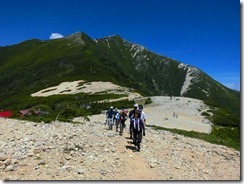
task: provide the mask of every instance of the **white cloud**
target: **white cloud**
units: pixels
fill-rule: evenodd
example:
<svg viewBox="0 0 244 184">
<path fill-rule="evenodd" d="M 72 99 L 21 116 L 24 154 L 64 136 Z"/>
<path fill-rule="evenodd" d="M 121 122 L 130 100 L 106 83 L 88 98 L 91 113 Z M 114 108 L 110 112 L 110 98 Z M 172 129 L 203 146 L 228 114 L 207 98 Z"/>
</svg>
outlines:
<svg viewBox="0 0 244 184">
<path fill-rule="evenodd" d="M 49 38 L 51 39 L 55 39 L 62 38 L 65 37 L 59 33 L 52 33 Z"/>
</svg>

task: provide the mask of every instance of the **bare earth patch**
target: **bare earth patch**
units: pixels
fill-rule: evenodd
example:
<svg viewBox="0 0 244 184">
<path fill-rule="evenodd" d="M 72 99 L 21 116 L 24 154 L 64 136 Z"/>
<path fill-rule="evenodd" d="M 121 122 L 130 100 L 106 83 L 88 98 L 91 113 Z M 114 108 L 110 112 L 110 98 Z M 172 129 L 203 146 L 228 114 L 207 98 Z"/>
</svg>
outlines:
<svg viewBox="0 0 244 184">
<path fill-rule="evenodd" d="M 153 103 L 146 106 L 145 111 L 147 115 L 148 119 L 148 124 L 160 126 L 168 128 L 173 128 L 185 130 L 189 131 L 193 131 L 207 133 L 211 133 L 211 123 L 204 116 L 200 115 L 210 109 L 209 107 L 203 103 L 203 101 L 195 99 L 183 97 L 173 97 L 171 101 L 169 96 L 163 97 L 151 97 Z"/>
<path fill-rule="evenodd" d="M 162 95 L 157 97 L 150 97 L 153 103 L 148 105 L 144 105 L 144 111 L 147 117 L 147 125 L 154 125 L 163 127 L 168 128 L 174 128 L 183 130 L 200 132 L 207 133 L 211 133 L 211 123 L 203 116 L 201 114 L 210 108 L 204 104 L 203 101 L 195 99 L 183 97 L 173 97 L 171 101 L 169 96 L 163 97 Z M 98 122 L 105 122 L 105 113 L 91 116 L 91 121 Z M 79 117 L 74 119 L 74 121 L 80 121 Z"/>
<path fill-rule="evenodd" d="M 31 94 L 32 97 L 45 97 L 53 95 L 68 94 L 86 93 L 91 94 L 99 93 L 118 94 L 124 94 L 128 96 L 116 99 L 111 99 L 110 102 L 114 101 L 125 100 L 127 99 L 130 100 L 137 98 L 142 97 L 139 93 L 133 92 L 133 90 L 128 88 L 119 86 L 114 84 L 110 82 L 103 82 L 99 81 L 89 82 L 85 82 L 84 80 L 80 80 L 78 81 L 68 82 L 64 82 L 60 84 L 57 86 L 50 87 L 42 90 L 35 93 Z M 103 102 L 107 100 L 104 100 L 100 102 Z"/>
</svg>

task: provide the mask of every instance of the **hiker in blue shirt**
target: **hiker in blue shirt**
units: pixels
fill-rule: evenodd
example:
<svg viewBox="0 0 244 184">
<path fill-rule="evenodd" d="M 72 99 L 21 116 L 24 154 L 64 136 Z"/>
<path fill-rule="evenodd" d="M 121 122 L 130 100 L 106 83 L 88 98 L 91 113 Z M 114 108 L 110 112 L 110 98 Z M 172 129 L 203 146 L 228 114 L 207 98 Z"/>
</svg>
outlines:
<svg viewBox="0 0 244 184">
<path fill-rule="evenodd" d="M 113 121 L 114 113 L 113 106 L 111 106 L 109 110 L 106 112 L 106 116 L 109 129 L 110 130 L 112 130 L 113 126 Z"/>
</svg>

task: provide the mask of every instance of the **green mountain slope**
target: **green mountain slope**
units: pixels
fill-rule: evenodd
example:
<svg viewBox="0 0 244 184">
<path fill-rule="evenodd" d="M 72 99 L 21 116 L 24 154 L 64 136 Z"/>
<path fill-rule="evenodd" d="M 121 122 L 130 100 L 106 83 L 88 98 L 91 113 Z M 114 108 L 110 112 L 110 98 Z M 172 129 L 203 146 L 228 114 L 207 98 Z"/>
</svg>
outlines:
<svg viewBox="0 0 244 184">
<path fill-rule="evenodd" d="M 97 40 L 99 46 L 103 47 L 107 54 L 102 58 L 108 63 L 116 65 L 123 70 L 123 73 L 130 77 L 130 82 L 127 82 L 127 85 L 135 86 L 147 95 L 162 95 L 185 96 L 200 99 L 216 106 L 227 107 L 232 110 L 238 115 L 240 112 L 240 92 L 227 88 L 216 81 L 199 69 L 182 63 L 166 57 L 158 55 L 148 50 L 141 46 L 129 42 L 116 35 L 116 36 L 101 39 Z"/>
<path fill-rule="evenodd" d="M 163 95 L 184 96 L 191 97 L 207 101 L 216 106 L 225 107 L 229 109 L 237 115 L 240 115 L 240 93 L 225 87 L 200 70 L 192 66 L 187 65 L 166 57 L 158 55 L 137 44 L 130 43 L 117 35 L 100 39 L 93 39 L 84 33 L 76 33 L 60 39 L 46 41 L 36 40 L 30 40 L 14 45 L 0 48 L 0 88 L 1 108 L 9 109 L 13 108 L 13 104 L 22 103 L 21 99 L 29 99 L 30 94 L 48 87 L 54 86 L 65 81 L 83 80 L 90 81 L 109 81 L 122 86 L 133 88 L 143 95 L 151 96 L 152 95 Z"/>
</svg>

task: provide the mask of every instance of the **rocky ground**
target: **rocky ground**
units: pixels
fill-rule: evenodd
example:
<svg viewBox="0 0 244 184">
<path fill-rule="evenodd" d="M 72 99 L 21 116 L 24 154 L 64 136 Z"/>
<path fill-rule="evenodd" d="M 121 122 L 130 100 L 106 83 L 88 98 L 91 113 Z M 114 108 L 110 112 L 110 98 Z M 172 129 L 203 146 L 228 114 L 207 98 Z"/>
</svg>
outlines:
<svg viewBox="0 0 244 184">
<path fill-rule="evenodd" d="M 122 137 L 114 130 L 107 130 L 103 123 L 99 122 L 88 122 L 81 124 L 75 124 L 56 122 L 49 124 L 20 121 L 9 119 L 0 119 L 0 179 L 3 180 L 240 180 L 240 152 L 227 147 L 208 143 L 201 140 L 189 138 L 161 130 L 154 130 L 148 127 L 142 143 L 141 152 L 136 152 L 133 145 L 128 137 L 128 128 L 125 129 L 125 133 Z"/>
<path fill-rule="evenodd" d="M 147 125 L 155 125 L 167 128 L 174 128 L 183 130 L 199 132 L 206 133 L 211 133 L 211 123 L 206 117 L 202 115 L 203 112 L 208 113 L 209 107 L 203 103 L 203 101 L 196 99 L 184 97 L 172 97 L 172 99 L 168 96 L 155 96 L 151 97 L 152 103 L 145 105 L 143 110 L 146 114 L 147 120 Z M 102 113 L 97 115 L 90 116 L 91 121 L 104 122 L 105 118 L 106 110 Z M 74 119 L 74 121 L 80 121 L 79 117 Z M 141 104 L 138 98 L 136 103 Z"/>
</svg>

